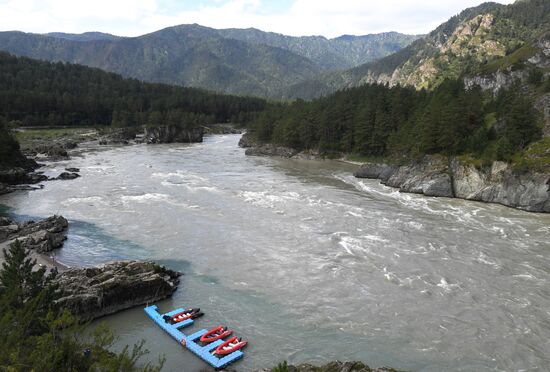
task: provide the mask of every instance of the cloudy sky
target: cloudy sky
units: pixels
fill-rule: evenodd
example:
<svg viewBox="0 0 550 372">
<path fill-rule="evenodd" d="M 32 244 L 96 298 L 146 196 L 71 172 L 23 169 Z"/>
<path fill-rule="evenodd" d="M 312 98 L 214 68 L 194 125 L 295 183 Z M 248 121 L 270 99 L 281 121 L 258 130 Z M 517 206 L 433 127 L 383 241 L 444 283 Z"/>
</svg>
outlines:
<svg viewBox="0 0 550 372">
<path fill-rule="evenodd" d="M 0 0 L 0 31 L 17 30 L 40 33 L 59 31 L 77 33 L 88 31 L 99 31 L 126 36 L 136 36 L 174 25 L 195 23 L 216 28 L 245 28 L 250 27 L 297 36 L 304 35 L 321 35 L 333 37 L 345 34 L 364 34 L 388 31 L 397 31 L 410 34 L 427 33 L 439 24 L 466 8 L 480 4 L 482 0 L 95 0 L 91 1 L 67 0 Z M 495 0 L 501 3 L 511 3 L 515 0 Z"/>
</svg>

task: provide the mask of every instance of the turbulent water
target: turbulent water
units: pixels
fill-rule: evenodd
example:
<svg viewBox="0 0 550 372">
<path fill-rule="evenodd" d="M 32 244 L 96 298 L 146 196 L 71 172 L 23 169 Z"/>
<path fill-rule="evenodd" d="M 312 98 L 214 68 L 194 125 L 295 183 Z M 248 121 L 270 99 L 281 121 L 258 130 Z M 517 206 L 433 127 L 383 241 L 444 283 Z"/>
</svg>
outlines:
<svg viewBox="0 0 550 372">
<path fill-rule="evenodd" d="M 250 341 L 245 358 L 236 365 L 240 371 L 269 366 L 281 361 L 318 363 L 330 360 L 362 360 L 373 366 L 388 365 L 415 371 L 543 370 L 550 366 L 550 217 L 487 204 L 403 194 L 372 181 L 355 179 L 351 174 L 354 167 L 338 163 L 246 157 L 237 146 L 238 135 L 208 137 L 203 144 L 138 146 L 90 150 L 68 162 L 48 164 L 47 172 L 55 175 L 68 165 L 81 168 L 82 177 L 76 180 L 48 182 L 43 190 L 5 195 L 0 200 L 16 216 L 47 216 L 57 212 L 72 221 L 68 241 L 57 258 L 70 265 L 89 265 L 120 258 L 155 259 L 185 273 L 181 286 L 172 299 L 159 305 L 162 311 L 178 306 L 201 307 L 206 314 L 196 324 L 203 329 L 225 323 Z M 120 333 L 123 344 L 145 339 L 154 359 L 158 353 L 166 354 L 166 370 L 199 370 L 203 365 L 154 325 L 139 308 L 106 319 Z"/>
</svg>

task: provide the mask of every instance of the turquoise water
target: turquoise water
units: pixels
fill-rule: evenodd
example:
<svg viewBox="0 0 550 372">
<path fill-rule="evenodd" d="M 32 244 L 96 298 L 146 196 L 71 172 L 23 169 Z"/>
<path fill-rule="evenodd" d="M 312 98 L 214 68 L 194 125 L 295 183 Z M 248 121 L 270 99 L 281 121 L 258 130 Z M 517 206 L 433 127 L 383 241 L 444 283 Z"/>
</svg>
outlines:
<svg viewBox="0 0 550 372">
<path fill-rule="evenodd" d="M 67 166 L 79 167 L 83 177 L 73 181 L 52 181 L 42 190 L 0 196 L 0 203 L 10 207 L 10 213 L 40 217 L 60 213 L 72 222 L 66 246 L 58 252 L 58 259 L 69 265 L 91 265 L 115 259 L 155 259 L 186 274 L 173 298 L 160 304 L 161 311 L 183 306 L 201 307 L 206 314 L 195 326 L 205 328 L 225 324 L 250 341 L 244 360 L 235 365 L 238 370 L 250 370 L 273 365 L 282 360 L 319 363 L 335 359 L 364 361 L 373 366 L 387 365 L 414 371 L 450 371 L 542 369 L 550 362 L 547 336 L 550 332 L 550 216 L 527 213 L 495 205 L 398 193 L 371 180 L 357 180 L 350 174 L 355 167 L 335 162 L 314 162 L 248 157 L 237 147 L 238 135 L 208 137 L 203 144 L 117 147 L 90 150 L 68 162 L 48 164 L 47 171 L 54 175 Z M 161 353 L 167 355 L 166 370 L 199 370 L 203 365 L 158 329 L 139 308 L 105 318 L 121 335 L 120 343 L 131 343 L 144 338 L 154 360 Z"/>
</svg>

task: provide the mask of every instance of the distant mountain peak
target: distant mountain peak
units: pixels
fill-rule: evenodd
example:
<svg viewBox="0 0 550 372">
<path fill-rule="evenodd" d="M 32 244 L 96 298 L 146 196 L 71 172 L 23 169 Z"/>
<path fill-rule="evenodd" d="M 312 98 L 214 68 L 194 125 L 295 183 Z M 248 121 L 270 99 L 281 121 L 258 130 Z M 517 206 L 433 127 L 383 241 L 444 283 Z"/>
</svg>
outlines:
<svg viewBox="0 0 550 372">
<path fill-rule="evenodd" d="M 110 41 L 119 39 L 124 37 L 122 37 L 106 33 L 94 31 L 89 32 L 85 32 L 80 34 L 64 33 L 60 32 L 55 32 L 43 34 L 45 36 L 74 41 L 85 41 L 108 40 Z"/>
</svg>

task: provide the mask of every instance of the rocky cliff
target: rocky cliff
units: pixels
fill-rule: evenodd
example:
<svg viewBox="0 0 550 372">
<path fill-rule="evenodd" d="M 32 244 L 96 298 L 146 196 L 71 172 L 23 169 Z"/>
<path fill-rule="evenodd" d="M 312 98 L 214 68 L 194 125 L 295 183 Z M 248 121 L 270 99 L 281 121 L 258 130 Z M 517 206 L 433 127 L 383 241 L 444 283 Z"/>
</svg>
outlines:
<svg viewBox="0 0 550 372">
<path fill-rule="evenodd" d="M 136 306 L 157 301 L 171 296 L 177 288 L 181 274 L 149 261 L 144 262 L 132 261 L 121 261 L 106 264 L 98 267 L 70 269 L 61 273 L 54 281 L 59 286 L 60 298 L 57 302 L 58 306 L 68 309 L 83 321 L 97 318 Z"/>
<path fill-rule="evenodd" d="M 145 140 L 147 144 L 170 143 L 191 143 L 202 142 L 204 131 L 202 127 L 187 129 L 174 125 L 165 125 L 167 126 L 149 127 L 145 127 Z"/>
<path fill-rule="evenodd" d="M 401 166 L 375 163 L 364 164 L 354 175 L 359 178 L 365 178 L 380 179 L 383 184 L 401 189 L 399 191 L 423 194 L 428 196 L 451 197 L 494 203 L 529 211 L 550 213 L 550 173 L 523 173 L 515 171 L 509 164 L 502 162 L 493 162 L 491 166 L 478 168 L 457 158 L 448 159 L 440 156 L 426 156 L 420 161 Z"/>
</svg>

